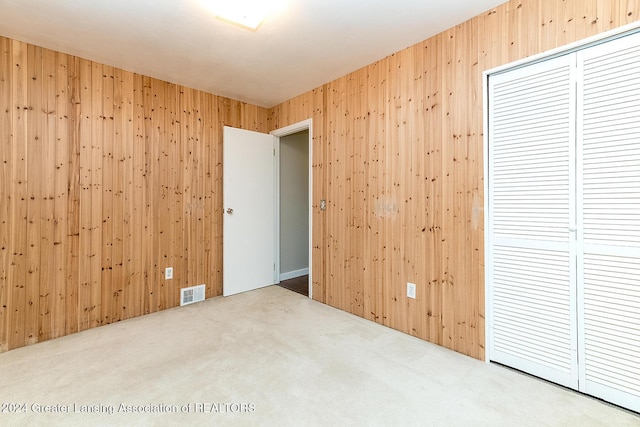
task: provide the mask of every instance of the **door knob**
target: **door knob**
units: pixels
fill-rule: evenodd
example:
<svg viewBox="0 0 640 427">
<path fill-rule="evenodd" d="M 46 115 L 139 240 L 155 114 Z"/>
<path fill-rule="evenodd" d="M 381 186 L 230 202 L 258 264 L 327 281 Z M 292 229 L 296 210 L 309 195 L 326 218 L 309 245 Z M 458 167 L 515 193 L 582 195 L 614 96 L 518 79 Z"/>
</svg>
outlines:
<svg viewBox="0 0 640 427">
<path fill-rule="evenodd" d="M 231 208 L 227 208 L 227 212 L 228 214 L 232 214 L 233 213 L 233 209 Z"/>
</svg>

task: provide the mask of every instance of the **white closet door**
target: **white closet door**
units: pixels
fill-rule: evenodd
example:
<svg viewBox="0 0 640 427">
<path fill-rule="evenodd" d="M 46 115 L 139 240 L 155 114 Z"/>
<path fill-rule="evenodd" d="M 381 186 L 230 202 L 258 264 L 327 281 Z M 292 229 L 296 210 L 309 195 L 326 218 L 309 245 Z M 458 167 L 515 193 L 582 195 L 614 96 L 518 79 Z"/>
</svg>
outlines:
<svg viewBox="0 0 640 427">
<path fill-rule="evenodd" d="M 578 91 L 578 189 L 578 233 L 579 311 L 579 338 L 581 359 L 580 382 L 582 391 L 640 412 L 640 35 L 636 34 L 579 52 L 578 57 L 578 72 L 583 76 Z"/>
<path fill-rule="evenodd" d="M 489 172 L 488 289 L 491 305 L 488 312 L 490 325 L 489 352 L 491 360 L 511 366 L 566 386 L 577 388 L 578 374 L 577 366 L 576 263 L 575 216 L 575 119 L 576 101 L 575 56 L 564 56 L 549 61 L 491 76 L 489 82 Z"/>
</svg>

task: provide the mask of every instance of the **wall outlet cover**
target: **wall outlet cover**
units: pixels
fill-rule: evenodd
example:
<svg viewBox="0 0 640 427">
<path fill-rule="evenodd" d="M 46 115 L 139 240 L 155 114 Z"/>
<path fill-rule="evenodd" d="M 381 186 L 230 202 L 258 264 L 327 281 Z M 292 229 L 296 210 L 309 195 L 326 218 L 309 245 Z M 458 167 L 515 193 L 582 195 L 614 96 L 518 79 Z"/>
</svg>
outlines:
<svg viewBox="0 0 640 427">
<path fill-rule="evenodd" d="M 408 282 L 407 283 L 407 297 L 414 299 L 416 299 L 416 284 Z"/>
</svg>

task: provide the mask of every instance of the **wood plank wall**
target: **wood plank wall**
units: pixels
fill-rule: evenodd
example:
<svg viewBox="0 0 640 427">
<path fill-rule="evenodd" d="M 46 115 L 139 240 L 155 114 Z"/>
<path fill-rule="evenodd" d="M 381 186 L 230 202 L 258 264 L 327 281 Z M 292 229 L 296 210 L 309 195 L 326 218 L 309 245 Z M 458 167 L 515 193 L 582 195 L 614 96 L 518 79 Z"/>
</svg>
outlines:
<svg viewBox="0 0 640 427">
<path fill-rule="evenodd" d="M 514 0 L 427 40 L 268 110 L 1 37 L 0 45 L 0 352 L 177 305 L 179 287 L 207 283 L 207 297 L 221 295 L 222 237 L 222 125 L 266 132 L 313 117 L 314 160 L 313 295 L 317 300 L 477 358 L 484 359 L 484 274 L 483 231 L 482 71 L 593 35 L 640 19 L 639 0 Z M 417 283 L 417 300 L 406 300 L 406 281 Z M 174 280 L 163 281 L 163 267 L 174 266 Z M 327 212 L 319 211 L 319 200 L 328 200 Z"/>
<path fill-rule="evenodd" d="M 222 125 L 268 132 L 268 110 L 16 41 L 0 37 L 0 352 L 178 305 L 180 288 L 205 283 L 207 297 L 222 295 Z M 162 269 L 174 266 L 174 279 L 165 282 Z"/>
<path fill-rule="evenodd" d="M 433 37 L 271 109 L 273 128 L 278 128 L 312 117 L 314 121 L 314 205 L 324 198 L 329 201 L 326 213 L 314 207 L 313 254 L 314 299 L 479 359 L 484 359 L 484 281 L 482 72 L 640 19 L 640 0 L 513 0 Z M 417 300 L 406 299 L 407 281 L 417 283 Z"/>
</svg>

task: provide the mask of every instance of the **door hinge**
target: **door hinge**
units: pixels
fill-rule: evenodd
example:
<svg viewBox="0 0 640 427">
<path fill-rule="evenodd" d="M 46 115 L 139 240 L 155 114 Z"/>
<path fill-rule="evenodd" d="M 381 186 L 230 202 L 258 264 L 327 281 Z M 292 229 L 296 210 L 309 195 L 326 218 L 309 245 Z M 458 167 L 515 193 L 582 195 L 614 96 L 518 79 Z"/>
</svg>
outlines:
<svg viewBox="0 0 640 427">
<path fill-rule="evenodd" d="M 273 155 L 275 158 L 276 151 L 274 147 L 273 150 Z"/>
</svg>

